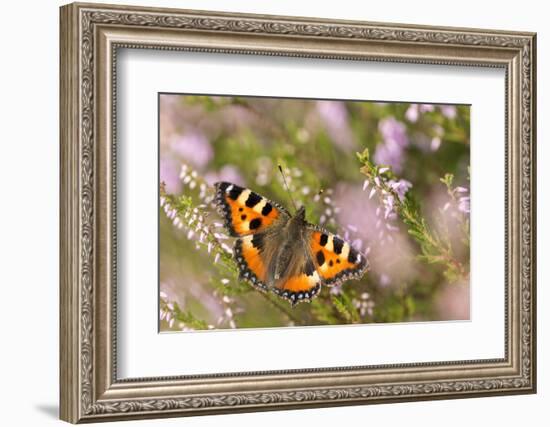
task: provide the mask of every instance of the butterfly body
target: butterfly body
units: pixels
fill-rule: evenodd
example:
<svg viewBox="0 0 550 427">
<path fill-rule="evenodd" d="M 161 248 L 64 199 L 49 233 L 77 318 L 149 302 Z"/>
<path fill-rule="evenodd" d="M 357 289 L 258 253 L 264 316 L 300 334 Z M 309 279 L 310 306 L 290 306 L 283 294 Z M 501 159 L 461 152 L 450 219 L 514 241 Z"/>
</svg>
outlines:
<svg viewBox="0 0 550 427">
<path fill-rule="evenodd" d="M 216 193 L 215 202 L 229 232 L 233 236 L 238 237 L 235 243 L 234 255 L 239 266 L 241 278 L 248 281 L 261 290 L 271 291 L 295 304 L 299 302 L 310 300 L 319 293 L 322 284 L 337 285 L 348 279 L 361 277 L 368 266 L 365 257 L 339 237 L 306 221 L 305 210 L 302 206 L 295 215 L 291 215 L 281 206 L 248 189 L 226 182 L 215 183 Z"/>
</svg>

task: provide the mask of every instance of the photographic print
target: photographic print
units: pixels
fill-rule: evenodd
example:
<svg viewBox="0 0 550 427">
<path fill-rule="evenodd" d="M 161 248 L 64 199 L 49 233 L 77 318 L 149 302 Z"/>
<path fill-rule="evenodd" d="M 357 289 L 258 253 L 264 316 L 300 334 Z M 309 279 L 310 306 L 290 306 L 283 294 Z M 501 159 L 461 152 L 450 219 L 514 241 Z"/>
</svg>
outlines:
<svg viewBox="0 0 550 427">
<path fill-rule="evenodd" d="M 199 95 L 163 93 L 159 95 L 159 183 L 160 191 L 159 234 L 159 290 L 160 332 L 175 331 L 427 321 L 468 320 L 470 315 L 469 262 L 469 154 L 469 106 L 463 105 Z"/>
<path fill-rule="evenodd" d="M 531 32 L 461 28 L 112 5 L 72 4 L 60 9 L 60 240 L 59 257 L 60 419 L 74 423 L 156 418 L 537 393 L 536 266 L 536 34 Z M 221 358 L 210 357 L 228 347 Z"/>
</svg>

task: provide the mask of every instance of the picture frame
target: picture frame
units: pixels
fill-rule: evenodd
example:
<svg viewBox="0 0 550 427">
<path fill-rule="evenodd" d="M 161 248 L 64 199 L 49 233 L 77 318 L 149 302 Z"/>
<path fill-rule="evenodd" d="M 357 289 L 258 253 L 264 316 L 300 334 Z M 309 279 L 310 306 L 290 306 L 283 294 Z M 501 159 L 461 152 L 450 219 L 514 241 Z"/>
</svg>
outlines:
<svg viewBox="0 0 550 427">
<path fill-rule="evenodd" d="M 347 405 L 529 393 L 536 391 L 536 35 L 531 33 L 255 15 L 74 3 L 60 8 L 60 143 L 61 147 L 60 250 L 60 418 L 72 423 Z M 121 159 L 117 157 L 117 54 L 122 49 L 142 49 L 272 57 L 313 58 L 323 61 L 330 60 L 500 68 L 505 72 L 505 86 L 502 91 L 505 104 L 504 176 L 500 177 L 505 186 L 504 275 L 504 358 L 352 366 L 230 373 L 220 372 L 201 375 L 119 378 L 117 353 L 121 338 L 117 326 L 117 260 L 121 249 L 117 245 L 117 167 Z"/>
</svg>

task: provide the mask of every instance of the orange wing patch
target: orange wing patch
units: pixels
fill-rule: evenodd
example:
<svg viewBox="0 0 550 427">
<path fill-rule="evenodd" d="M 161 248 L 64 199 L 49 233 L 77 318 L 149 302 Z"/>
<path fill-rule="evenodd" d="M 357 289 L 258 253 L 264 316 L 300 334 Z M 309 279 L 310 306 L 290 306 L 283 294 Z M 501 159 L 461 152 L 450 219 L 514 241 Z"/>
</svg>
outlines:
<svg viewBox="0 0 550 427">
<path fill-rule="evenodd" d="M 321 280 L 316 270 L 308 271 L 308 266 L 305 266 L 305 272 L 299 275 L 289 278 L 283 283 L 274 288 L 273 291 L 280 296 L 289 300 L 293 306 L 294 305 L 299 302 L 309 301 L 320 291 L 321 285 Z"/>
<path fill-rule="evenodd" d="M 367 268 L 366 258 L 349 244 L 334 234 L 324 231 L 315 230 L 312 234 L 310 245 L 311 252 L 314 259 L 319 276 L 323 279 L 323 283 L 329 285 L 334 285 L 339 284 L 348 279 L 360 279 Z"/>
<path fill-rule="evenodd" d="M 234 254 L 239 266 L 240 273 L 240 277 L 247 280 L 256 286 L 264 290 L 268 290 L 265 283 L 266 277 L 266 265 L 261 255 L 258 239 L 262 238 L 260 234 L 249 235 L 237 240 L 235 244 Z"/>
<path fill-rule="evenodd" d="M 225 182 L 215 184 L 216 190 L 216 197 L 215 201 L 219 211 L 225 220 L 225 225 L 233 236 L 240 236 L 258 233 L 264 230 L 272 224 L 282 213 L 281 207 L 276 206 L 265 198 L 250 190 Z"/>
<path fill-rule="evenodd" d="M 316 271 L 314 274 L 309 276 L 305 274 L 289 278 L 286 282 L 282 284 L 281 288 L 283 291 L 286 290 L 293 292 L 308 291 L 315 287 L 315 286 L 319 281 L 319 277 Z"/>
</svg>

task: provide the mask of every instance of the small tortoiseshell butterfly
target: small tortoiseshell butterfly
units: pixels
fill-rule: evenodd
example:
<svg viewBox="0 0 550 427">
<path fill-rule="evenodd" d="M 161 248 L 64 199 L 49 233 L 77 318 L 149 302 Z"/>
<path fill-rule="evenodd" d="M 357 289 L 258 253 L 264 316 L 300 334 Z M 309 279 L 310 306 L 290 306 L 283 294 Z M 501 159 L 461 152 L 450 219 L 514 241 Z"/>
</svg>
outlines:
<svg viewBox="0 0 550 427">
<path fill-rule="evenodd" d="M 368 267 L 366 257 L 339 237 L 305 220 L 305 207 L 299 208 L 294 216 L 281 206 L 250 190 L 227 182 L 217 182 L 215 186 L 216 192 L 215 203 L 229 233 L 237 238 L 234 249 L 234 255 L 240 270 L 240 277 L 263 291 L 271 290 L 294 305 L 299 302 L 310 300 L 318 294 L 322 285 L 337 285 L 349 279 L 360 279 Z"/>
</svg>

